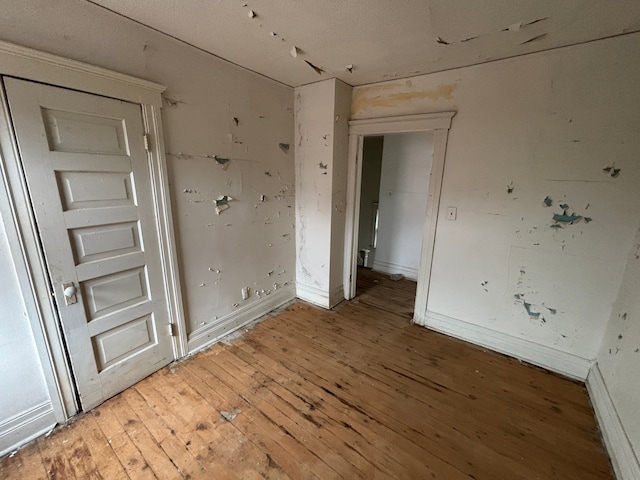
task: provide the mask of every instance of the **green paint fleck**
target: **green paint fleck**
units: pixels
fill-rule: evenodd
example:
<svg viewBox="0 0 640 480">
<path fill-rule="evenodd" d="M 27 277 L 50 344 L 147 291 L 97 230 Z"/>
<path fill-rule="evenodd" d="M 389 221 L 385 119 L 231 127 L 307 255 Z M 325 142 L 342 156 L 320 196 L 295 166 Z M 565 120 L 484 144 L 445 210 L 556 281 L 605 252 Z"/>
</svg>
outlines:
<svg viewBox="0 0 640 480">
<path fill-rule="evenodd" d="M 564 213 L 562 214 L 554 214 L 553 216 L 553 220 L 557 222 L 567 223 L 572 224 L 578 221 L 583 217 L 578 215 L 574 213 L 570 215 Z"/>
<path fill-rule="evenodd" d="M 541 314 L 539 313 L 541 312 L 533 312 L 531 308 L 532 306 L 530 303 L 524 302 L 524 306 L 529 316 L 533 318 L 539 318 Z"/>
</svg>

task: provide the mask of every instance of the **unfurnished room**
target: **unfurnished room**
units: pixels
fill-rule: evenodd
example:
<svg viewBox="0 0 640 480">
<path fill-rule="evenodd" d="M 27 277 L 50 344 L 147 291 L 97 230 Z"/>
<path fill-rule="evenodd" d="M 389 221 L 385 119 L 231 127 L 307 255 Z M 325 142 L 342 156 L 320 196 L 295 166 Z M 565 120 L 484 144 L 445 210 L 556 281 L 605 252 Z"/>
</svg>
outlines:
<svg viewBox="0 0 640 480">
<path fill-rule="evenodd" d="M 640 480 L 640 1 L 368 0 L 285 1 L 219 0 L 0 0 L 0 295 L 0 479 L 477 479 Z"/>
</svg>

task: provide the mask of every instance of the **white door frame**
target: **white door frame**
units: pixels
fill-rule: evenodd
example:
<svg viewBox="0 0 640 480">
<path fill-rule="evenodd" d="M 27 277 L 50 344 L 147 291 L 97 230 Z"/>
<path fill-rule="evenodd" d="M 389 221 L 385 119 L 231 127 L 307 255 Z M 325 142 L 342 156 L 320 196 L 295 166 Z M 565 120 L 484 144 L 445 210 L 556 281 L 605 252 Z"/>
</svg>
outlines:
<svg viewBox="0 0 640 480">
<path fill-rule="evenodd" d="M 164 292 L 166 296 L 170 323 L 177 325 L 177 335 L 174 339 L 174 358 L 179 358 L 187 354 L 187 339 L 180 285 L 166 161 L 160 111 L 164 86 L 101 68 L 0 41 L 0 74 L 104 96 L 135 103 L 140 105 L 149 148 L 148 158 L 155 215 L 162 267 Z M 34 215 L 32 211 L 16 143 L 13 135 L 4 92 L 0 92 L 4 113 L 0 115 L 0 181 L 4 182 L 10 197 L 12 217 L 19 239 L 20 260 L 24 267 L 17 269 L 24 300 L 31 312 L 37 313 L 37 318 L 30 318 L 44 371 L 51 365 L 52 375 L 45 373 L 57 420 L 62 423 L 79 411 L 70 366 L 67 361 L 57 313 L 51 298 L 45 263 L 41 249 Z"/>
<path fill-rule="evenodd" d="M 425 131 L 434 131 L 433 161 L 430 173 L 426 217 L 423 232 L 423 236 L 413 321 L 422 325 L 426 324 L 426 314 L 434 246 L 448 134 L 455 111 L 436 113 L 354 120 L 349 122 L 349 143 L 345 234 L 344 275 L 344 295 L 347 300 L 354 298 L 356 293 L 358 242 L 363 143 L 364 136 L 377 136 L 394 133 L 403 133 Z"/>
</svg>

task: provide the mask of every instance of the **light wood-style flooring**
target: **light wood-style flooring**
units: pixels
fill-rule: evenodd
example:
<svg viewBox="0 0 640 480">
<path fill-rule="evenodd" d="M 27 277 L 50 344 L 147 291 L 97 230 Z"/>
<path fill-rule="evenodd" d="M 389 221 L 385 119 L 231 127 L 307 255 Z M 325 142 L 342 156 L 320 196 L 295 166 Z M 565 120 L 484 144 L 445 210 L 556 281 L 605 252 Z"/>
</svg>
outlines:
<svg viewBox="0 0 640 480">
<path fill-rule="evenodd" d="M 0 462 L 0 479 L 319 479 L 548 479 L 581 480 L 613 478 L 584 385 L 410 324 L 408 320 L 413 300 L 403 306 L 384 305 L 387 278 L 363 280 L 360 301 L 345 303 L 330 312 L 299 302 L 262 322 L 229 345 L 219 344 L 182 362 L 165 368 L 76 420 Z"/>
</svg>

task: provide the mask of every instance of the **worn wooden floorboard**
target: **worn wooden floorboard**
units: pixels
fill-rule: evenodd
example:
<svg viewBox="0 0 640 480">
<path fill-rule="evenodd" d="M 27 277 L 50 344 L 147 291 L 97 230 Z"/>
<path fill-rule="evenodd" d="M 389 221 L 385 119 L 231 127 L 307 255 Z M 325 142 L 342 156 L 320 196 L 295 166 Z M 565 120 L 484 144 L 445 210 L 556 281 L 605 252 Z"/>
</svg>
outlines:
<svg viewBox="0 0 640 480">
<path fill-rule="evenodd" d="M 64 426 L 0 461 L 0 479 L 227 479 L 231 480 L 288 479 L 534 479 L 600 480 L 613 478 L 585 387 L 579 383 L 411 324 L 416 282 L 391 280 L 385 275 L 360 268 L 357 299 L 327 311 L 299 302 L 262 322 L 229 345 L 218 344 L 182 362 L 169 366 Z"/>
</svg>

